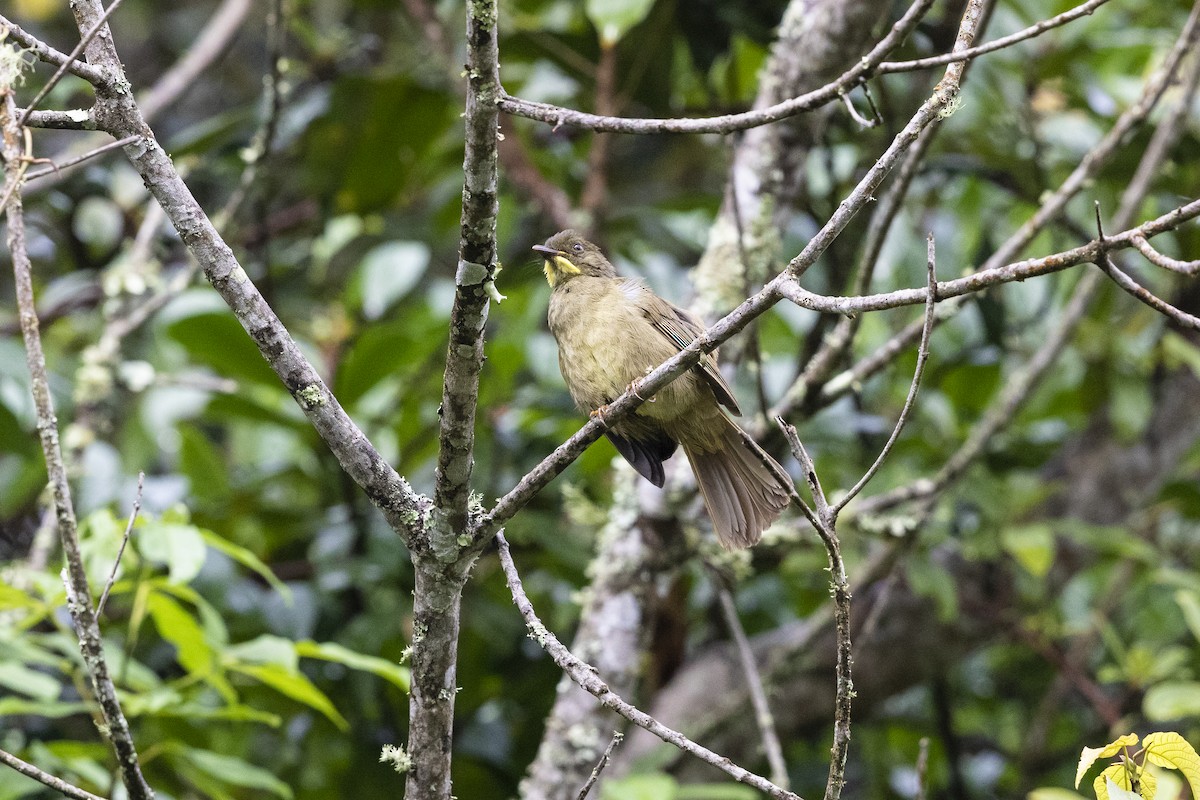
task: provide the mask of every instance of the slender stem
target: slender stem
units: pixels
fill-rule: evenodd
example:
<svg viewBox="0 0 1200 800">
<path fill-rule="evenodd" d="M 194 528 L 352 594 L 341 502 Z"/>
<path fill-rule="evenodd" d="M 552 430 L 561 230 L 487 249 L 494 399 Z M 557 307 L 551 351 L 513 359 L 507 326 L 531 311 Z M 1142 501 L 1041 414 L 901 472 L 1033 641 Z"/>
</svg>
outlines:
<svg viewBox="0 0 1200 800">
<path fill-rule="evenodd" d="M 67 782 L 3 750 L 0 750 L 0 761 L 18 772 L 37 781 L 59 793 L 74 800 L 105 800 L 104 798 L 86 791 Z"/>
<path fill-rule="evenodd" d="M 912 380 L 903 406 L 892 432 L 879 455 L 862 477 L 831 509 L 831 513 L 836 516 L 866 485 L 878 471 L 897 441 L 915 401 L 929 354 L 929 341 L 933 327 L 937 297 L 937 290 L 934 237 L 931 233 L 927 239 L 927 296 L 921 340 L 918 347 L 917 361 Z"/>
<path fill-rule="evenodd" d="M 3 131 L 3 152 L 7 187 L 11 194 L 6 210 L 9 234 L 8 242 L 13 264 L 17 299 L 43 454 L 47 465 L 62 546 L 67 563 L 64 576 L 70 613 L 79 639 L 80 649 L 104 720 L 107 736 L 113 747 L 124 787 L 133 800 L 149 800 L 155 796 L 142 775 L 135 745 L 109 672 L 79 544 L 76 520 L 60 444 L 58 428 L 41 340 L 32 283 L 32 266 L 26 249 L 22 200 L 19 186 L 26 156 L 22 148 L 22 136 L 11 91 L 3 93 L 0 121 Z"/>
<path fill-rule="evenodd" d="M 598 762 L 577 796 L 576 800 L 585 800 L 597 781 L 602 772 L 608 764 L 615 747 L 624 739 L 624 734 L 618 731 L 614 731 L 612 738 Z"/>
<path fill-rule="evenodd" d="M 870 74 L 886 55 L 902 42 L 932 5 L 932 0 L 916 0 L 883 39 L 839 78 L 823 87 L 765 108 L 742 113 L 703 118 L 657 119 L 630 119 L 584 113 L 553 105 L 525 100 L 502 93 L 499 100 L 499 108 L 509 114 L 539 120 L 556 126 L 567 124 L 587 130 L 639 134 L 680 133 L 728 133 L 776 122 L 822 106 L 834 100 Z"/>
<path fill-rule="evenodd" d="M 1020 31 L 984 44 L 960 52 L 901 62 L 883 62 L 875 72 L 881 74 L 915 71 L 959 61 L 963 61 L 1008 47 L 1090 14 L 1109 0 L 1090 0 L 1051 18 L 1039 22 Z"/>
<path fill-rule="evenodd" d="M 717 586 L 717 595 L 726 624 L 730 631 L 747 685 L 765 755 L 771 771 L 771 781 L 785 789 L 789 789 L 789 777 L 780 741 L 759 670 L 747 636 L 741 623 L 731 591 L 724 585 L 721 578 L 713 572 L 712 579 Z"/>
<path fill-rule="evenodd" d="M 144 483 L 144 472 L 139 471 L 135 498 L 131 510 L 127 525 L 110 573 L 97 606 L 95 614 L 97 618 L 101 617 L 112 587 L 115 581 L 121 559 L 132 533 L 134 525 L 141 506 Z"/>
<path fill-rule="evenodd" d="M 30 114 L 57 84 L 75 62 L 92 40 L 106 24 L 108 19 L 117 9 L 124 0 L 112 0 L 112 2 L 81 37 L 80 41 L 50 78 L 35 95 L 21 114 L 18 125 L 23 127 L 26 123 Z"/>
<path fill-rule="evenodd" d="M 732 761 L 694 742 L 679 732 L 668 727 L 623 699 L 609 688 L 594 668 L 573 655 L 542 622 L 538 617 L 524 590 L 507 542 L 501 532 L 495 535 L 500 562 L 514 603 L 524 618 L 531 637 L 535 639 L 565 673 L 582 688 L 594 696 L 606 707 L 679 749 L 721 770 L 736 780 L 751 786 L 778 800 L 798 800 L 798 796 L 743 768 Z"/>
<path fill-rule="evenodd" d="M 119 149 L 138 140 L 140 136 L 130 136 L 103 145 L 59 163 L 55 163 L 45 169 L 30 173 L 26 176 L 26 180 L 30 181 L 50 175 L 57 175 L 63 170 L 111 151 Z"/>
</svg>

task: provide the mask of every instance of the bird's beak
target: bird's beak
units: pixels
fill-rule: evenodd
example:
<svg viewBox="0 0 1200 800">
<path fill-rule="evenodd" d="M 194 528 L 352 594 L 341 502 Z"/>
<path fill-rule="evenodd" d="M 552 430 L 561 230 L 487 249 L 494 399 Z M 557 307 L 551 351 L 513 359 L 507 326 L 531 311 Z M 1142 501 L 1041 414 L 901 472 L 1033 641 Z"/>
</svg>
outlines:
<svg viewBox="0 0 1200 800">
<path fill-rule="evenodd" d="M 544 245 L 534 245 L 531 249 L 535 252 L 542 254 L 548 259 L 552 259 L 556 256 L 562 255 L 559 251 Z"/>
</svg>

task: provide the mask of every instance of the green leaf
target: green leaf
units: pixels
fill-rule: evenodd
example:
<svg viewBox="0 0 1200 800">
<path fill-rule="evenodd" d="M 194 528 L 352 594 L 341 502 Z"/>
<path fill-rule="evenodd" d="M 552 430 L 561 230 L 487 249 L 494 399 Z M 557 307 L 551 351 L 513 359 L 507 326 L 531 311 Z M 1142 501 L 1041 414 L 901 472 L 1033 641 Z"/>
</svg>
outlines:
<svg viewBox="0 0 1200 800">
<path fill-rule="evenodd" d="M 676 794 L 677 800 L 758 800 L 762 795 L 751 787 L 735 783 L 713 783 L 711 784 L 687 784 L 678 787 Z"/>
<path fill-rule="evenodd" d="M 62 686 L 60 680 L 43 672 L 31 669 L 23 664 L 14 661 L 0 662 L 0 685 L 33 699 L 44 701 L 52 701 L 57 699 L 61 691 Z"/>
<path fill-rule="evenodd" d="M 1195 591 L 1181 589 L 1175 593 L 1174 598 L 1182 613 L 1185 621 L 1194 638 L 1200 643 L 1200 594 Z"/>
<path fill-rule="evenodd" d="M 358 653 L 336 643 L 320 643 L 310 640 L 295 642 L 295 650 L 300 656 L 325 660 L 342 664 L 350 668 L 372 673 L 387 680 L 406 692 L 410 686 L 410 671 L 394 662 L 377 657 Z"/>
<path fill-rule="evenodd" d="M 1158 732 L 1147 735 L 1143 741 L 1143 747 L 1148 761 L 1155 765 L 1179 770 L 1187 779 L 1193 798 L 1200 797 L 1200 757 L 1194 747 L 1176 732 Z"/>
<path fill-rule="evenodd" d="M 1174 720 L 1200 715 L 1200 682 L 1179 680 L 1160 683 L 1155 685 L 1148 690 L 1143 700 L 1143 711 L 1148 720 L 1163 721 Z"/>
<path fill-rule="evenodd" d="M 1138 741 L 1138 735 L 1129 733 L 1099 748 L 1083 748 L 1077 769 L 1077 773 L 1074 786 L 1077 788 L 1084 775 L 1088 770 L 1098 759 L 1112 757 L 1124 747 L 1136 745 Z"/>
<path fill-rule="evenodd" d="M 166 565 L 170 582 L 178 584 L 189 584 L 202 568 L 206 554 L 205 543 L 199 529 L 192 525 L 165 522 L 161 520 L 148 520 L 134 532 L 138 552 L 147 560 Z"/>
<path fill-rule="evenodd" d="M 203 629 L 193 616 L 179 603 L 162 592 L 153 592 L 148 599 L 148 610 L 151 618 L 163 639 L 176 646 L 177 661 L 189 674 L 204 677 L 214 672 L 216 665 L 215 652 L 206 640 Z"/>
<path fill-rule="evenodd" d="M 425 243 L 406 241 L 390 241 L 375 247 L 366 254 L 360 266 L 358 279 L 363 315 L 370 320 L 378 320 L 392 304 L 407 294 L 420 282 L 430 261 L 431 251 Z"/>
<path fill-rule="evenodd" d="M 192 494 L 204 501 L 215 504 L 227 504 L 231 490 L 225 460 L 211 441 L 192 425 L 181 424 L 177 427 L 180 437 L 179 470 L 188 477 Z"/>
<path fill-rule="evenodd" d="M 10 697 L 0 698 L 0 716 L 29 715 L 50 718 L 62 718 L 75 715 L 88 713 L 91 709 L 88 704 L 80 702 L 43 702 Z"/>
<path fill-rule="evenodd" d="M 219 782 L 226 785 L 266 791 L 276 796 L 290 800 L 293 796 L 291 788 L 268 771 L 241 759 L 215 752 L 191 748 L 180 748 L 171 755 L 182 760 Z"/>
<path fill-rule="evenodd" d="M 654 0 L 587 0 L 585 4 L 585 13 L 597 30 L 601 44 L 605 48 L 612 47 L 630 30 L 646 18 L 653 7 Z"/>
<path fill-rule="evenodd" d="M 602 784 L 601 800 L 678 800 L 678 784 L 671 776 L 660 773 L 635 775 Z"/>
<path fill-rule="evenodd" d="M 239 672 L 257 680 L 282 694 L 322 713 L 342 731 L 349 730 L 349 723 L 337 710 L 327 696 L 322 692 L 305 676 L 298 672 L 292 672 L 276 664 L 256 665 L 236 664 L 229 667 L 231 671 Z"/>
<path fill-rule="evenodd" d="M 293 599 L 291 589 L 276 576 L 270 568 L 250 550 L 230 542 L 211 531 L 204 529 L 200 529 L 201 536 L 206 544 L 259 575 L 276 591 L 283 597 L 286 603 L 291 604 Z"/>
<path fill-rule="evenodd" d="M 299 662 L 293 642 L 285 638 L 268 634 L 264 634 L 251 640 L 226 648 L 225 655 L 227 663 L 275 664 L 291 672 L 298 672 Z"/>
<path fill-rule="evenodd" d="M 1055 543 L 1053 531 L 1050 525 L 1042 523 L 1006 527 L 1001 534 L 1001 543 L 1005 550 L 1028 572 L 1035 577 L 1044 577 L 1052 564 L 1055 552 Z"/>
<path fill-rule="evenodd" d="M 1086 800 L 1085 796 L 1073 791 L 1059 787 L 1039 787 L 1026 794 L 1026 800 Z"/>
</svg>

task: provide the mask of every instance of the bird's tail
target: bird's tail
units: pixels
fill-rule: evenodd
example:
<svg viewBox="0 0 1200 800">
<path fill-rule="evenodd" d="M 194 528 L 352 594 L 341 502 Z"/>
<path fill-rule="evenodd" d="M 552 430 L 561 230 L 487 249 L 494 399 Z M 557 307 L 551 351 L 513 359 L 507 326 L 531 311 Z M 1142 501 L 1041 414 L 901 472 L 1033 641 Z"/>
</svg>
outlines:
<svg viewBox="0 0 1200 800">
<path fill-rule="evenodd" d="M 789 501 L 789 492 L 781 485 L 780 480 L 763 462 L 764 458 L 774 464 L 782 476 L 787 473 L 764 453 L 754 453 L 742 438 L 735 423 L 721 413 L 725 426 L 720 435 L 720 448 L 713 453 L 683 446 L 697 480 L 719 541 L 727 550 L 755 545 L 761 538 L 762 532 L 776 520 Z"/>
</svg>

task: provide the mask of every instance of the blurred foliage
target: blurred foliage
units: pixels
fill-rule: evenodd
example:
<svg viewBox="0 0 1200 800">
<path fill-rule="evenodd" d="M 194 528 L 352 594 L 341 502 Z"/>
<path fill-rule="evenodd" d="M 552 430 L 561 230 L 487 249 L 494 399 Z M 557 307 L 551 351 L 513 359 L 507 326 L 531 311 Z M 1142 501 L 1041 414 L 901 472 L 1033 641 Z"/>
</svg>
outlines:
<svg viewBox="0 0 1200 800">
<path fill-rule="evenodd" d="M 343 473 L 217 296 L 196 281 L 106 355 L 91 348 L 103 331 L 189 267 L 185 249 L 158 217 L 133 171 L 111 155 L 30 190 L 26 211 L 45 341 L 60 420 L 73 422 L 66 434 L 92 586 L 103 587 L 121 538 L 139 470 L 146 473 L 144 505 L 102 621 L 112 665 L 151 783 L 164 797 L 311 798 L 396 795 L 400 779 L 378 759 L 381 746 L 405 740 L 412 569 L 397 538 Z M 935 600 L 941 617 L 960 614 L 953 576 L 928 556 L 948 552 L 1013 571 L 1016 596 L 996 599 L 995 635 L 928 684 L 917 684 L 856 721 L 848 780 L 856 798 L 913 797 L 918 739 L 933 736 L 928 781 L 941 796 L 1005 796 L 1069 784 L 1080 744 L 1108 739 L 1105 721 L 1081 694 L 1062 688 L 1053 653 L 1085 640 L 1080 668 L 1120 710 L 1123 731 L 1152 723 L 1200 741 L 1200 451 L 1195 447 L 1134 518 L 1107 526 L 1044 516 L 1041 504 L 1057 487 L 1043 468 L 1083 431 L 1129 444 L 1143 439 L 1165 374 L 1200 369 L 1200 347 L 1125 296 L 1108 291 L 1034 395 L 945 501 L 896 575 Z M 302 0 L 288 4 L 284 93 L 275 142 L 246 201 L 222 231 L 279 315 L 380 451 L 422 491 L 431 491 L 441 374 L 456 258 L 461 177 L 461 4 L 432 2 L 426 24 L 379 0 Z M 935 232 L 942 276 L 968 271 L 1033 211 L 1132 100 L 1182 25 L 1186 3 L 1118 2 L 1043 38 L 982 58 L 971 68 L 961 108 L 945 123 L 875 270 L 878 290 L 922 284 L 925 231 Z M 600 48 L 615 46 L 623 114 L 658 116 L 722 112 L 748 105 L 785 2 L 505 0 L 501 7 L 503 80 L 512 94 L 589 110 Z M 93 792 L 111 792 L 112 757 L 98 741 L 78 651 L 66 617 L 53 537 L 41 534 L 44 476 L 8 272 L 0 281 L 0 516 L 0 745 Z M 581 424 L 560 379 L 544 317 L 548 291 L 527 249 L 553 232 L 533 202 L 501 173 L 502 304 L 492 306 L 482 382 L 475 487 L 490 502 Z M 455 794 L 468 798 L 511 797 L 537 746 L 558 673 L 525 633 L 492 555 L 483 556 L 464 597 L 457 711 Z M 869 492 L 934 474 L 1040 342 L 1086 267 L 990 292 L 934 334 L 931 364 L 910 426 Z M 619 266 L 681 304 L 723 190 L 730 143 L 718 137 L 615 137 L 600 238 Z M 256 7 L 234 45 L 154 127 L 205 207 L 216 213 L 233 193 L 261 115 L 264 10 Z M 508 526 L 528 590 L 549 625 L 568 638 L 616 452 L 599 442 Z M 830 115 L 783 250 L 793 254 L 883 149 L 936 78 L 916 72 L 873 81 L 884 125 L 863 132 L 839 110 Z M 874 458 L 905 398 L 914 357 L 910 353 L 848 398 L 797 422 L 830 490 L 849 487 Z M 765 632 L 828 603 L 823 553 L 807 535 L 758 548 L 738 598 L 750 633 Z M 215 5 L 127 0 L 114 20 L 114 36 L 136 90 L 148 87 L 190 44 Z M 577 199 L 585 178 L 590 135 L 506 118 L 501 124 L 547 181 Z M 779 308 L 760 324 L 763 384 L 773 399 L 792 381 L 814 314 Z M 1158 174 L 1140 216 L 1171 209 L 1200 184 L 1200 125 L 1194 108 L 1178 146 Z M 1093 199 L 1111 214 L 1151 133 L 1141 128 L 1068 213 L 1089 230 Z M 743 787 L 690 785 L 654 772 L 607 784 L 604 798 L 743 798 Z M 827 730 L 785 742 L 796 790 L 809 797 L 824 784 Z M 688 573 L 688 648 L 725 638 L 703 570 Z M 20 0 L 8 14 L 63 50 L 76 40 L 65 4 Z M 810 277 L 814 289 L 837 292 L 867 223 L 857 219 Z M 990 24 L 989 38 L 1010 32 L 1071 4 L 1002 0 Z M 918 313 L 912 308 L 865 317 L 853 352 L 869 354 Z M 897 55 L 933 54 L 953 14 L 939 5 Z M 1185 259 L 1200 253 L 1200 229 L 1192 225 L 1154 243 Z M 64 80 L 44 105 L 79 108 L 89 100 L 79 80 Z M 37 784 L 0 770 L 0 799 L 38 796 Z M 848 530 L 845 545 L 853 576 L 876 536 Z M 58 153 L 80 134 L 35 131 L 38 155 Z M 1059 227 L 1041 235 L 1029 252 L 1046 253 L 1080 242 Z M 52 70 L 39 64 L 18 98 L 25 102 Z M 1167 296 L 1181 287 L 1147 268 L 1144 279 Z M 740 370 L 738 392 L 752 397 L 752 371 Z M 1040 749 L 1026 748 L 1033 725 L 1045 730 Z"/>
</svg>

